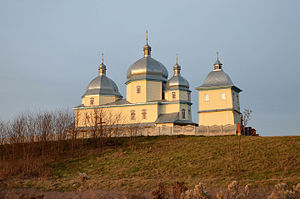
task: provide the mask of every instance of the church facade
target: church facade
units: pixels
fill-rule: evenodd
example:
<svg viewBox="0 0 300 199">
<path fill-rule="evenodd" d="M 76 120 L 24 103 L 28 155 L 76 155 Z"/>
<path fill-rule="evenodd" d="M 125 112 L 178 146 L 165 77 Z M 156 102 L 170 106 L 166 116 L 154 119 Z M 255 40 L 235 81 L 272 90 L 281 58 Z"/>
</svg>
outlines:
<svg viewBox="0 0 300 199">
<path fill-rule="evenodd" d="M 121 95 L 115 82 L 109 78 L 106 72 L 107 68 L 103 61 L 103 54 L 102 57 L 102 62 L 99 66 L 99 74 L 90 83 L 81 99 L 82 104 L 73 108 L 75 112 L 75 127 L 78 129 L 87 129 L 100 126 L 108 127 L 108 126 L 120 128 L 130 127 L 153 128 L 159 128 L 182 126 L 193 126 L 196 135 L 198 125 L 192 121 L 191 106 L 191 92 L 189 83 L 181 74 L 182 67 L 178 63 L 178 57 L 173 68 L 173 75 L 168 80 L 168 71 L 164 65 L 151 56 L 151 47 L 148 43 L 148 34 L 146 37 L 146 44 L 143 49 L 145 55 L 129 67 L 127 72 L 126 91 L 126 99 Z M 199 125 L 209 126 L 220 125 L 235 125 L 240 122 L 240 117 L 238 95 L 241 90 L 234 86 L 230 78 L 222 69 L 222 65 L 218 58 L 213 71 L 209 74 L 204 82 L 200 87 L 196 88 L 199 92 Z"/>
</svg>

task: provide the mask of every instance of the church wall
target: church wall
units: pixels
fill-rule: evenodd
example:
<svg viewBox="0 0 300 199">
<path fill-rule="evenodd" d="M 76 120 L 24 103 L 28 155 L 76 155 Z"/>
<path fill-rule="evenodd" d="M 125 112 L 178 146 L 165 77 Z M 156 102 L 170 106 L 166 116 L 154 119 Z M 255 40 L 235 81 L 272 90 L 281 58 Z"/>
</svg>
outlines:
<svg viewBox="0 0 300 199">
<path fill-rule="evenodd" d="M 146 80 L 141 80 L 139 81 L 133 81 L 127 84 L 126 88 L 126 92 L 127 100 L 128 101 L 131 103 L 144 102 L 146 102 L 146 89 L 147 87 Z M 137 93 L 137 86 L 140 86 L 140 93 Z"/>
<path fill-rule="evenodd" d="M 200 90 L 199 93 L 199 109 L 200 111 L 207 110 L 226 109 L 231 109 L 233 108 L 232 97 L 231 89 L 229 88 L 225 89 L 221 89 L 209 90 Z M 222 93 L 225 93 L 225 99 L 222 99 Z M 209 99 L 206 98 L 207 94 Z"/>
<path fill-rule="evenodd" d="M 148 79 L 147 84 L 146 90 L 147 88 L 146 100 L 149 101 L 161 100 L 162 98 L 162 82 L 158 81 L 149 81 Z"/>
<path fill-rule="evenodd" d="M 99 105 L 99 95 L 88 95 L 90 96 L 86 96 L 82 98 L 82 104 L 85 106 L 91 106 L 90 102 L 92 101 L 89 99 L 94 98 L 94 104 L 95 106 Z"/>
<path fill-rule="evenodd" d="M 241 113 L 239 113 L 235 111 L 234 112 L 234 120 L 235 124 L 240 123 L 241 123 Z"/>
<path fill-rule="evenodd" d="M 180 110 L 179 119 L 182 120 L 192 120 L 191 117 L 191 106 L 187 104 L 180 104 Z M 183 118 L 183 110 L 182 112 L 183 108 L 185 111 L 185 118 Z"/>
<path fill-rule="evenodd" d="M 79 109 L 75 110 L 76 124 L 77 127 L 93 126 L 100 121 L 95 121 L 95 115 L 102 116 L 103 120 L 107 124 L 123 124 L 140 123 L 144 123 L 155 122 L 157 118 L 158 114 L 158 104 L 153 104 L 151 105 L 142 105 L 124 106 L 110 107 L 90 109 Z M 143 118 L 143 112 L 146 112 L 146 119 Z M 134 112 L 134 120 L 132 117 L 132 112 Z"/>
<path fill-rule="evenodd" d="M 232 91 L 232 96 L 233 102 L 233 106 L 235 110 L 240 111 L 239 97 L 239 93 L 233 90 Z"/>
<path fill-rule="evenodd" d="M 114 96 L 100 96 L 99 99 L 99 103 L 100 105 L 114 102 L 119 99 L 118 97 Z"/>
<path fill-rule="evenodd" d="M 189 92 L 180 90 L 169 90 L 165 92 L 166 100 L 172 101 L 175 100 L 180 100 L 189 101 L 188 94 L 189 96 Z M 173 94 L 171 93 L 175 92 L 176 97 L 177 98 L 173 99 Z"/>
<path fill-rule="evenodd" d="M 207 126 L 222 125 L 226 125 L 231 124 L 232 126 L 235 122 L 234 121 L 234 116 L 233 111 L 220 111 L 216 112 L 211 112 L 199 113 L 199 127 L 200 125 Z"/>
<path fill-rule="evenodd" d="M 159 114 L 163 114 L 170 113 L 179 112 L 180 107 L 179 103 L 175 103 L 177 104 L 172 104 L 160 105 L 159 108 Z"/>
<path fill-rule="evenodd" d="M 109 103 L 115 102 L 117 100 L 121 98 L 114 96 L 106 96 L 92 95 L 88 95 L 90 96 L 86 96 L 82 98 L 82 104 L 84 104 L 84 106 L 96 106 Z M 94 102 L 92 105 L 91 102 L 91 98 L 94 98 Z"/>
</svg>

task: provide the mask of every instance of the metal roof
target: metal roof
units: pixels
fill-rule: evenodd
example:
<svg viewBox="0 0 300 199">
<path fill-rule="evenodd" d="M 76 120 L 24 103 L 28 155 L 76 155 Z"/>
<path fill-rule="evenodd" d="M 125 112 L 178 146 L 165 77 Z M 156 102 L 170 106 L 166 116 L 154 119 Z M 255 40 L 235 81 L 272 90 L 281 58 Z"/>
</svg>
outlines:
<svg viewBox="0 0 300 199">
<path fill-rule="evenodd" d="M 176 113 L 160 114 L 155 122 L 156 123 L 172 123 L 176 121 L 176 119 L 177 121 L 179 117 L 179 113 L 177 111 Z"/>
<path fill-rule="evenodd" d="M 167 89 L 176 88 L 184 88 L 189 89 L 189 84 L 187 80 L 179 74 L 177 75 L 175 75 L 167 81 L 166 87 Z"/>
<path fill-rule="evenodd" d="M 109 78 L 104 74 L 102 74 L 93 79 L 88 86 L 86 91 L 84 95 L 82 96 L 89 95 L 106 95 L 122 97 L 122 96 L 119 91 L 117 86 L 114 81 Z"/>
<path fill-rule="evenodd" d="M 230 77 L 222 70 L 215 70 L 211 72 L 207 75 L 207 76 L 204 82 L 200 87 L 210 87 L 227 86 L 233 86 L 233 83 Z"/>
<path fill-rule="evenodd" d="M 165 81 L 168 77 L 168 72 L 164 65 L 162 64 L 158 61 L 154 59 L 150 56 L 148 56 L 140 59 L 130 66 L 127 73 L 127 77 L 128 81 L 130 81 L 140 79 L 152 79 L 156 80 Z"/>
</svg>

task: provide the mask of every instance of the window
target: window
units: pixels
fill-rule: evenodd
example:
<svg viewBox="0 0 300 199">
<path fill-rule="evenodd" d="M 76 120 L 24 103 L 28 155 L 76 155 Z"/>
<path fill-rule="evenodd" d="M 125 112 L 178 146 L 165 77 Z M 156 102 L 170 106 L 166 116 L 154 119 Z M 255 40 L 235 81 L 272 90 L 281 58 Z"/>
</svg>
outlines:
<svg viewBox="0 0 300 199">
<path fill-rule="evenodd" d="M 191 117 L 191 111 L 192 110 L 188 109 L 188 117 Z"/>
<path fill-rule="evenodd" d="M 185 113 L 186 112 L 185 109 L 182 109 L 182 118 L 185 119 L 186 118 Z"/>
<path fill-rule="evenodd" d="M 205 95 L 205 101 L 208 102 L 209 100 L 209 95 Z"/>
<path fill-rule="evenodd" d="M 176 99 L 176 92 L 172 92 L 172 99 Z"/>
<path fill-rule="evenodd" d="M 136 89 L 136 93 L 139 93 L 137 94 L 141 93 L 141 86 L 137 86 Z"/>
<path fill-rule="evenodd" d="M 147 119 L 147 111 L 148 110 L 144 109 L 142 111 L 142 119 Z"/>
<path fill-rule="evenodd" d="M 131 114 L 130 117 L 131 115 L 131 120 L 135 120 L 135 111 L 133 110 L 131 110 Z"/>
<path fill-rule="evenodd" d="M 191 101 L 191 93 L 188 93 L 188 101 Z"/>
<path fill-rule="evenodd" d="M 94 105 L 94 98 L 92 98 L 94 97 L 90 98 L 90 105 Z"/>
<path fill-rule="evenodd" d="M 225 93 L 221 93 L 221 99 L 224 100 L 226 99 L 226 97 Z"/>
</svg>

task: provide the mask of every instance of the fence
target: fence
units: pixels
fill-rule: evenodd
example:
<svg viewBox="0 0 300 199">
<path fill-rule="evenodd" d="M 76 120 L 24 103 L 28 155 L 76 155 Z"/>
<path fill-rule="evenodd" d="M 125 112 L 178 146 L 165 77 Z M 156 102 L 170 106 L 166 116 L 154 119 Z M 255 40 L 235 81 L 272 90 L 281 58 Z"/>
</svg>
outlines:
<svg viewBox="0 0 300 199">
<path fill-rule="evenodd" d="M 204 126 L 202 125 L 197 127 L 193 125 L 179 126 L 176 125 L 174 126 L 161 125 L 163 126 L 141 127 L 132 127 L 113 129 L 109 129 L 109 134 L 106 133 L 108 129 L 103 128 L 103 132 L 98 134 L 106 135 L 104 136 L 109 137 L 118 137 L 141 136 L 150 136 L 171 135 L 184 135 L 207 136 L 216 136 L 233 135 L 237 135 L 237 129 L 235 125 L 224 125 Z M 91 137 L 91 132 L 81 132 L 85 135 L 84 137 L 86 138 Z M 81 137 L 79 132 L 78 136 L 82 138 L 82 134 Z"/>
</svg>

